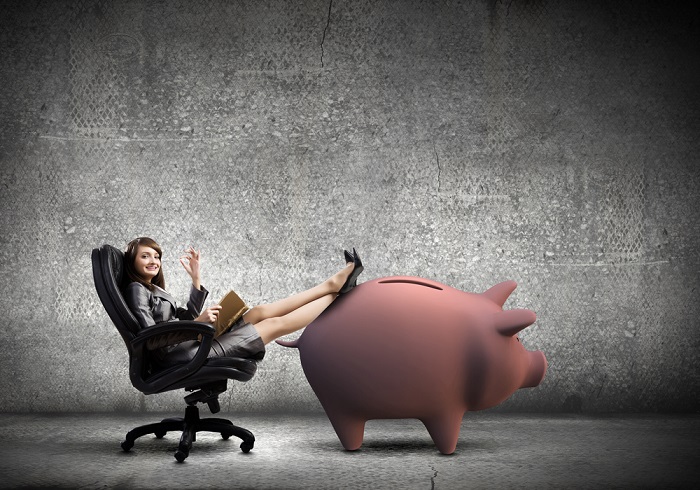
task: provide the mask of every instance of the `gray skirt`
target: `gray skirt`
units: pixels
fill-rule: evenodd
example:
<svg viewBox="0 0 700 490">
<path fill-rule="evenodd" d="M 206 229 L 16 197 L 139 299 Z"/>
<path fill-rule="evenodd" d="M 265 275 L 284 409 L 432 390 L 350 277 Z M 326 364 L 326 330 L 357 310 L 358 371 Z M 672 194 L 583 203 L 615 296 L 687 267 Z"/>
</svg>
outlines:
<svg viewBox="0 0 700 490">
<path fill-rule="evenodd" d="M 240 318 L 230 329 L 213 340 L 208 358 L 227 357 L 237 357 L 258 360 L 262 360 L 265 354 L 265 346 L 254 326 Z M 168 348 L 159 357 L 158 364 L 167 365 L 180 364 L 188 362 L 193 358 L 199 348 L 200 342 L 192 340 L 183 342 Z"/>
</svg>

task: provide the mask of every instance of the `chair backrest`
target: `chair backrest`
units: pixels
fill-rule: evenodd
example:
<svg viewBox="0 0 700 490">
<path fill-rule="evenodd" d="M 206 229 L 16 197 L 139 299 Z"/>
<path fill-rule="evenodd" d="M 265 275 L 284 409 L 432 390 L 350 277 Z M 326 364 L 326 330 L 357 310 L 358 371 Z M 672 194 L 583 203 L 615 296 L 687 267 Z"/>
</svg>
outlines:
<svg viewBox="0 0 700 490">
<path fill-rule="evenodd" d="M 112 246 L 106 244 L 101 247 L 92 250 L 92 265 L 94 282 L 99 297 L 105 309 L 124 340 L 131 354 L 131 341 L 140 329 L 138 322 L 128 307 L 122 295 L 122 289 L 126 284 L 127 278 L 124 268 L 124 253 Z"/>
</svg>

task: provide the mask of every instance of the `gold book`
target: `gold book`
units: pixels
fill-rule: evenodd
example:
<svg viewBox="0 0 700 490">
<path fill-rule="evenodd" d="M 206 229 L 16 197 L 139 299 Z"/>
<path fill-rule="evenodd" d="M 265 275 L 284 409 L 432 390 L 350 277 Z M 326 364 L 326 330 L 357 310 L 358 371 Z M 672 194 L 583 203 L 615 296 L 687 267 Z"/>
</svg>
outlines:
<svg viewBox="0 0 700 490">
<path fill-rule="evenodd" d="M 241 298 L 231 289 L 219 302 L 222 307 L 218 315 L 217 320 L 214 325 L 216 330 L 215 337 L 217 337 L 228 330 L 239 318 L 249 310 L 249 308 Z"/>
</svg>

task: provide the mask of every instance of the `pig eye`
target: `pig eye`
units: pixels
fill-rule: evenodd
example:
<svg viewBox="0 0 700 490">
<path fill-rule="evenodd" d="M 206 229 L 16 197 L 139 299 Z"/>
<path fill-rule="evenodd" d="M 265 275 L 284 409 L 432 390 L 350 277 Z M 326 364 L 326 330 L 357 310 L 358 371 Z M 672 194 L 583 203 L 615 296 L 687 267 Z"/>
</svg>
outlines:
<svg viewBox="0 0 700 490">
<path fill-rule="evenodd" d="M 515 337 L 518 342 L 521 342 L 520 338 L 517 336 Z"/>
</svg>

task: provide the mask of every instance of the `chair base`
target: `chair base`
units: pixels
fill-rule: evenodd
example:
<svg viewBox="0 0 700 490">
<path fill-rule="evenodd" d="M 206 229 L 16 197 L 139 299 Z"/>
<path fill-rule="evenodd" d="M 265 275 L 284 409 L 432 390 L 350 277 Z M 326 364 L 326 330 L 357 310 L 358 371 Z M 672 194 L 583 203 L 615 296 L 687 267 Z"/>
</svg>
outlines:
<svg viewBox="0 0 700 490">
<path fill-rule="evenodd" d="M 248 453 L 254 446 L 255 438 L 251 432 L 246 429 L 234 425 L 231 421 L 221 418 L 200 418 L 198 406 L 187 406 L 184 418 L 179 417 L 167 418 L 158 423 L 153 423 L 138 427 L 128 432 L 120 447 L 126 452 L 132 448 L 136 439 L 144 435 L 153 434 L 158 438 L 162 438 L 170 431 L 181 431 L 182 433 L 179 445 L 175 455 L 178 462 L 182 462 L 187 458 L 192 447 L 192 443 L 196 441 L 196 433 L 200 431 L 219 432 L 224 440 L 233 435 L 243 440 L 240 447 L 244 453 Z"/>
</svg>

